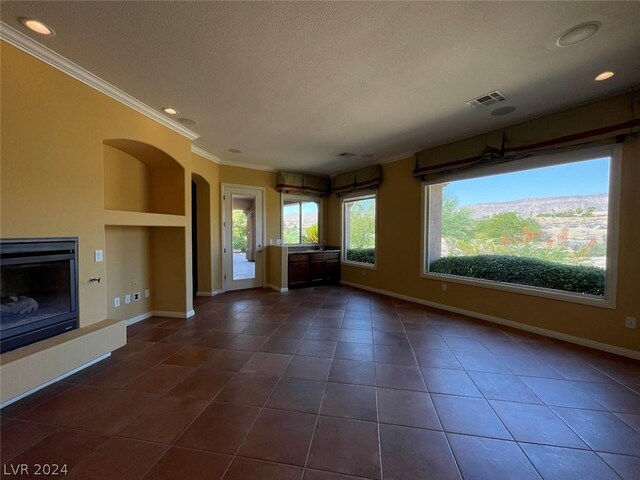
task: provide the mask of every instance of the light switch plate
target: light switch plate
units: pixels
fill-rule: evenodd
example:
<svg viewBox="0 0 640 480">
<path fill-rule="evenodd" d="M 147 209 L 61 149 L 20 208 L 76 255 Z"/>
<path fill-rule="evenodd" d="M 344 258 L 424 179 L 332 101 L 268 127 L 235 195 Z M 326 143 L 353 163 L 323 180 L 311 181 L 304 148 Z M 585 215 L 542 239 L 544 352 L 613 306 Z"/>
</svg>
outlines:
<svg viewBox="0 0 640 480">
<path fill-rule="evenodd" d="M 103 254 L 103 250 L 95 250 L 95 262 L 102 262 L 104 258 Z"/>
<path fill-rule="evenodd" d="M 131 303 L 131 295 L 125 295 L 125 304 L 127 304 Z"/>
</svg>

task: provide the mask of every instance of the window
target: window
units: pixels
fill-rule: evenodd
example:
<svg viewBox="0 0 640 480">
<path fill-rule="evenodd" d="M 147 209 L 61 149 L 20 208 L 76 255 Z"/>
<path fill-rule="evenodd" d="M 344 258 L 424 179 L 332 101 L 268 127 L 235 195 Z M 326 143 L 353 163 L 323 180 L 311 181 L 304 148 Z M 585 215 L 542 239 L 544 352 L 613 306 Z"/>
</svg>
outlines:
<svg viewBox="0 0 640 480">
<path fill-rule="evenodd" d="M 290 195 L 282 194 L 282 236 L 284 244 L 294 245 L 299 244 L 320 244 L 320 229 L 321 199 L 314 197 Z"/>
<path fill-rule="evenodd" d="M 343 261 L 349 263 L 353 263 L 371 267 L 375 266 L 376 236 L 376 195 L 372 195 L 344 198 L 342 203 L 343 211 Z"/>
<path fill-rule="evenodd" d="M 500 166 L 501 171 L 485 172 L 476 178 L 454 179 L 447 183 L 425 186 L 425 212 L 424 273 L 428 277 L 569 300 L 604 306 L 613 306 L 616 256 L 618 175 L 617 149 L 609 149 L 525 159 Z"/>
</svg>

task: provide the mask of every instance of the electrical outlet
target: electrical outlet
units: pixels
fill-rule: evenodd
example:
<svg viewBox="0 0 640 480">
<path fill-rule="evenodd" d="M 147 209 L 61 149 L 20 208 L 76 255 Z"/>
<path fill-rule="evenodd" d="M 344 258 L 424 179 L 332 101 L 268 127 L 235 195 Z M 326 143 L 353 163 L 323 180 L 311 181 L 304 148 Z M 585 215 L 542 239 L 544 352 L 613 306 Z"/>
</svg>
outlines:
<svg viewBox="0 0 640 480">
<path fill-rule="evenodd" d="M 133 294 L 133 300 L 135 301 L 139 301 L 141 297 L 141 296 L 140 292 L 137 292 Z"/>
<path fill-rule="evenodd" d="M 637 328 L 637 318 L 635 317 L 626 317 L 625 320 L 625 327 L 630 329 L 634 329 Z"/>
<path fill-rule="evenodd" d="M 149 289 L 145 289 L 145 298 L 149 298 L 150 294 L 150 290 Z"/>
<path fill-rule="evenodd" d="M 447 291 L 447 287 L 448 287 L 446 283 L 441 283 L 441 288 L 443 292 L 446 292 Z"/>
<path fill-rule="evenodd" d="M 116 308 L 120 307 L 120 297 L 115 297 L 114 300 L 114 307 Z"/>
<path fill-rule="evenodd" d="M 125 295 L 125 304 L 127 304 L 131 303 L 131 295 Z"/>
</svg>

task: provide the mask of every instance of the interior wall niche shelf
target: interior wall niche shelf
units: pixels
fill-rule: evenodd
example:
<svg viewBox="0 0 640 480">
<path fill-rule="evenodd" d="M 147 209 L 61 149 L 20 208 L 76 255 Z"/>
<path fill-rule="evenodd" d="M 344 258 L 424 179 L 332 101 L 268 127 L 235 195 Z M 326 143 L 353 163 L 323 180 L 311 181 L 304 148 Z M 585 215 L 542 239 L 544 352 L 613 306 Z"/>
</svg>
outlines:
<svg viewBox="0 0 640 480">
<path fill-rule="evenodd" d="M 127 139 L 111 139 L 103 141 L 104 197 L 104 208 L 108 210 L 169 215 L 185 215 L 185 170 L 176 160 L 161 150 L 149 144 Z"/>
<path fill-rule="evenodd" d="M 186 227 L 187 223 L 187 218 L 183 215 L 175 215 L 151 213 L 146 213 L 129 211 L 115 210 L 104 210 L 104 226 L 138 226 L 161 227 Z"/>
</svg>

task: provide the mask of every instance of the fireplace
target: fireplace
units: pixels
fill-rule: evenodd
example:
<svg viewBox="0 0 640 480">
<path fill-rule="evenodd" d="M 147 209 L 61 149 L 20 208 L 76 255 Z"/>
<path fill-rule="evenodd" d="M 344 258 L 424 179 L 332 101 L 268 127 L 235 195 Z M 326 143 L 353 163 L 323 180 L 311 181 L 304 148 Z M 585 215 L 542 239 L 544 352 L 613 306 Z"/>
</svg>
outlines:
<svg viewBox="0 0 640 480">
<path fill-rule="evenodd" d="M 77 238 L 49 238 L 45 239 L 0 239 L 0 288 L 1 292 L 0 319 L 0 352 L 8 351 L 60 334 L 78 327 L 78 275 Z"/>
</svg>

